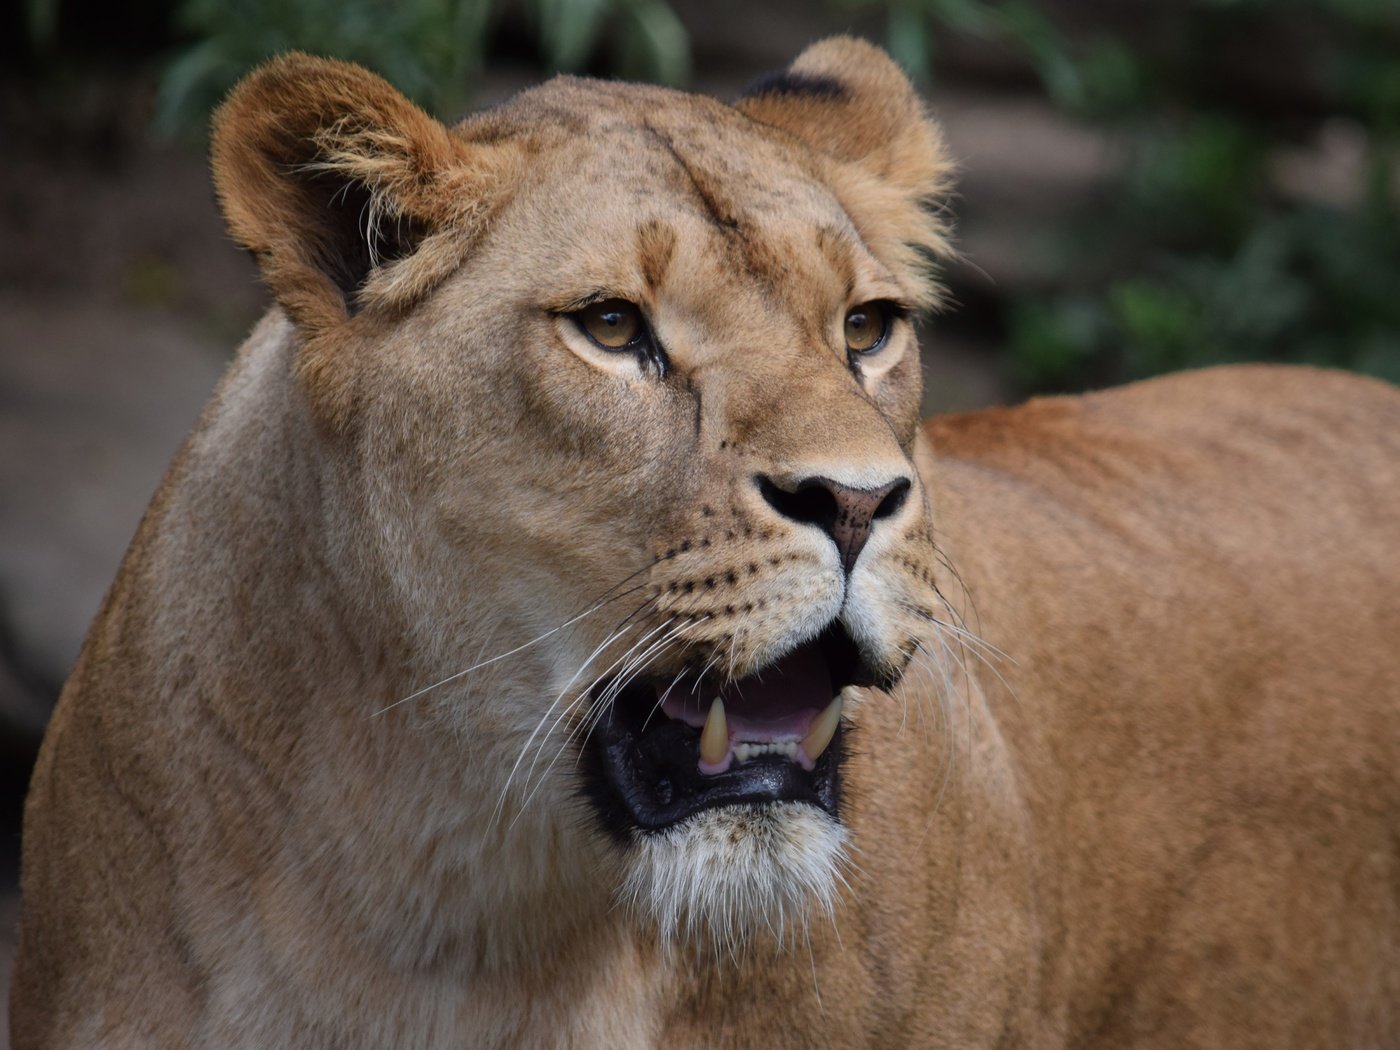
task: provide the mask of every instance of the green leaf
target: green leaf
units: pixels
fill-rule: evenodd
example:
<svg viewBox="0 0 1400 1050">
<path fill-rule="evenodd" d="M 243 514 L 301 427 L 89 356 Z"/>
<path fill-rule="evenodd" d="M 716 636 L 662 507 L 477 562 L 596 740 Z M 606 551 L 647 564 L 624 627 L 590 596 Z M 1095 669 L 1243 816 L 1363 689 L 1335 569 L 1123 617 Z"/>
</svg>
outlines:
<svg viewBox="0 0 1400 1050">
<path fill-rule="evenodd" d="M 931 46 L 924 20 L 917 12 L 904 5 L 892 5 L 888 13 L 887 24 L 887 44 L 891 54 L 916 84 L 928 84 L 932 79 Z"/>
<path fill-rule="evenodd" d="M 690 76 L 690 49 L 689 36 L 684 26 L 668 5 L 660 0 L 628 0 L 623 10 L 623 72 L 636 74 L 665 84 L 678 85 L 686 83 Z"/>
<path fill-rule="evenodd" d="M 1091 299 L 1070 298 L 1047 300 L 1036 297 L 1025 297 L 1013 303 L 1008 320 L 1012 371 L 1018 383 L 1029 390 L 1066 389 L 1081 385 L 1085 378 L 1085 369 L 1103 350 L 1108 320 L 1103 305 Z"/>
<path fill-rule="evenodd" d="M 924 0 L 924 7 L 930 20 L 944 24 L 958 31 L 979 36 L 989 36 L 996 31 L 997 8 L 986 0 Z"/>
<path fill-rule="evenodd" d="M 540 0 L 539 9 L 541 38 L 550 64 L 556 69 L 564 71 L 576 71 L 583 67 L 592 52 L 604 19 L 610 9 L 610 0 Z"/>
<path fill-rule="evenodd" d="M 997 21 L 1002 31 L 1023 48 L 1052 98 L 1063 107 L 1072 111 L 1082 109 L 1086 100 L 1083 79 L 1076 64 L 1052 23 L 1040 10 L 1021 0 L 1014 0 L 997 9 Z"/>
<path fill-rule="evenodd" d="M 169 139 L 204 116 L 203 100 L 211 90 L 228 89 L 241 71 L 224 53 L 222 40 L 215 36 L 187 50 L 167 67 L 157 90 L 154 124 L 157 133 Z"/>
</svg>

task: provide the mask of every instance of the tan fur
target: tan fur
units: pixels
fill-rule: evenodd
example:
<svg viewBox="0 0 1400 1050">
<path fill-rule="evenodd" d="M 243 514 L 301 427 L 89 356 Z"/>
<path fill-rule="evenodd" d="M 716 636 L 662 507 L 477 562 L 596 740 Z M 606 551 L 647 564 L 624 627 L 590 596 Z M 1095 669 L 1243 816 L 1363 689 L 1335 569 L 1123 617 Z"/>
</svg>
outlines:
<svg viewBox="0 0 1400 1050">
<path fill-rule="evenodd" d="M 21 936 L 11 1006 L 14 1050 L 107 1046 L 1372 1047 L 1394 1045 L 1400 1024 L 1400 600 L 1400 394 L 1373 381 L 1302 369 L 1232 368 L 918 425 L 919 359 L 907 324 L 867 366 L 848 367 L 841 340 L 843 311 L 868 299 L 937 300 L 925 263 L 948 251 L 938 216 L 950 169 L 911 89 L 880 51 L 833 39 L 799 57 L 794 77 L 733 106 L 661 89 L 559 79 L 448 131 L 362 69 L 296 56 L 276 60 L 237 88 L 215 120 L 215 180 L 234 235 L 256 252 L 278 305 L 255 331 L 156 496 L 56 710 L 26 809 Z M 707 812 L 657 839 L 607 837 L 579 793 L 578 759 L 593 678 L 629 654 L 662 671 L 706 664 L 736 676 L 763 666 L 837 613 L 881 665 L 904 674 L 892 695 L 868 689 L 852 713 L 842 826 L 808 805 Z M 775 513 L 756 492 L 757 473 L 874 486 L 902 474 L 916 486 L 899 513 L 879 522 L 846 587 L 830 540 Z M 630 298 L 651 317 L 671 362 L 667 376 L 593 346 L 559 315 L 600 294 Z"/>
</svg>

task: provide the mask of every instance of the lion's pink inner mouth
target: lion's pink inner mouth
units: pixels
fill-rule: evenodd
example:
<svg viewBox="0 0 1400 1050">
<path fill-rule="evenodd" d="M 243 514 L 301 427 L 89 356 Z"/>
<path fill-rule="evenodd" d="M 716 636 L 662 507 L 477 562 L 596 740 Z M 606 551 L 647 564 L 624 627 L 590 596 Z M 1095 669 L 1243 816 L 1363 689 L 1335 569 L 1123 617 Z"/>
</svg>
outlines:
<svg viewBox="0 0 1400 1050">
<path fill-rule="evenodd" d="M 810 771 L 817 756 L 809 756 L 802 746 L 818 716 L 832 704 L 835 692 L 828 664 L 814 645 L 803 645 L 761 672 L 722 685 L 705 680 L 657 688 L 663 714 L 699 730 L 705 726 L 715 700 L 722 700 L 729 747 L 721 760 L 709 762 L 702 756 L 698 768 L 710 776 L 727 771 L 734 762 L 766 754 L 782 754 Z"/>
</svg>

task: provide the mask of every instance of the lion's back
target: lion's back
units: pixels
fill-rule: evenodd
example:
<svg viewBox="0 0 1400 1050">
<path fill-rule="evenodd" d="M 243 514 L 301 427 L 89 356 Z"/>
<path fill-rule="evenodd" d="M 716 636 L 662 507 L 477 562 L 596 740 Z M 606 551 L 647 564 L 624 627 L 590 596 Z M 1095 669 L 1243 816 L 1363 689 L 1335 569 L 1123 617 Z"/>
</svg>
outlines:
<svg viewBox="0 0 1400 1050">
<path fill-rule="evenodd" d="M 1042 828 L 1047 897 L 1063 896 L 1058 925 L 1075 980 L 1096 993 L 1070 999 L 1070 1026 L 1081 1045 L 1152 1045 L 1153 1026 L 1194 1010 L 1201 1045 L 1322 1045 L 1345 1029 L 1352 1045 L 1382 1045 L 1400 1019 L 1393 947 L 1400 935 L 1400 858 L 1393 839 L 1400 803 L 1400 391 L 1376 381 L 1319 370 L 1251 366 L 1185 374 L 1076 398 L 1053 398 L 929 423 L 948 552 L 968 588 L 968 621 L 1006 655 L 983 685 L 1016 754 Z M 1151 965 L 1124 956 L 1121 945 L 1152 943 Z M 1326 1003 L 1351 1003 L 1349 1018 L 1324 1017 Z"/>
<path fill-rule="evenodd" d="M 1038 399 L 1021 406 L 934 419 L 926 425 L 946 488 L 979 501 L 987 496 L 1007 501 L 993 517 L 1005 519 L 1018 504 L 1042 522 L 1041 555 L 1074 561 L 1083 543 L 1093 543 L 1098 559 L 1122 559 L 1126 577 L 1152 569 L 1142 559 L 1155 554 L 1162 558 L 1246 571 L 1271 566 L 1271 588 L 1299 584 L 1321 572 L 1342 575 L 1336 584 L 1358 595 L 1372 593 L 1375 613 L 1396 614 L 1400 592 L 1379 586 L 1384 580 L 1400 586 L 1400 546 L 1394 542 L 1400 517 L 1400 390 L 1379 381 L 1320 369 L 1267 366 L 1237 366 L 1186 373 L 1083 396 Z"/>
<path fill-rule="evenodd" d="M 930 421 L 927 427 L 936 459 L 934 486 L 946 534 L 981 616 L 1007 633 L 1006 644 L 1053 663 L 1096 661 L 1080 675 L 1133 667 L 1140 687 L 1193 676 L 1204 691 L 1228 690 L 1248 678 L 1231 679 L 1229 664 L 1248 658 L 1255 678 L 1305 668 L 1322 694 L 1368 689 L 1367 706 L 1400 711 L 1400 477 L 1400 390 L 1375 380 L 1316 369 L 1247 366 L 1188 373 L 1079 397 L 1039 399 L 1022 406 Z"/>
</svg>

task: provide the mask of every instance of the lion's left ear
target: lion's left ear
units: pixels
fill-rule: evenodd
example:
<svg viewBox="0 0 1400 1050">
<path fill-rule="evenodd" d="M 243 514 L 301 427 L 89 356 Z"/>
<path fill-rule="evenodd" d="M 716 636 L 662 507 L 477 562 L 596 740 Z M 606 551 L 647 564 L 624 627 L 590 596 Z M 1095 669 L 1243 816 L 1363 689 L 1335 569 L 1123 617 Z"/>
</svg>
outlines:
<svg viewBox="0 0 1400 1050">
<path fill-rule="evenodd" d="M 927 115 L 908 78 L 884 51 L 868 42 L 849 37 L 832 37 L 809 47 L 786 69 L 754 83 L 735 106 L 754 120 L 785 130 L 818 153 L 833 159 L 834 189 L 872 250 L 905 272 L 927 274 L 927 263 L 952 256 L 942 206 L 950 191 L 954 169 L 945 152 L 938 127 Z M 936 301 L 940 289 L 925 277 L 918 279 L 925 301 Z"/>
</svg>

